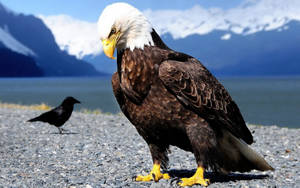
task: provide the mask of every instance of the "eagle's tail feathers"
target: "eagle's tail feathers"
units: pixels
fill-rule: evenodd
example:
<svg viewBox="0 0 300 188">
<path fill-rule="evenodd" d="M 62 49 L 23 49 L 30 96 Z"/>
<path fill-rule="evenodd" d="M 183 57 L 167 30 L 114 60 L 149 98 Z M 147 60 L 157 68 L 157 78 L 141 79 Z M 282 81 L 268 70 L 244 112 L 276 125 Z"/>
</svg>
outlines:
<svg viewBox="0 0 300 188">
<path fill-rule="evenodd" d="M 244 140 L 238 139 L 233 136 L 234 141 L 235 139 L 235 144 L 245 158 L 249 160 L 252 164 L 254 164 L 257 170 L 265 171 L 270 170 L 274 170 L 274 168 L 267 163 L 265 159 L 261 156 L 243 141 Z"/>
<path fill-rule="evenodd" d="M 249 171 L 253 169 L 256 169 L 261 171 L 274 170 L 274 168 L 268 164 L 265 160 L 265 159 L 252 149 L 242 140 L 237 138 L 229 132 L 227 131 L 222 132 L 224 133 L 224 137 L 221 141 L 221 145 L 222 149 L 225 153 L 226 157 L 224 158 L 229 162 L 225 164 L 224 163 L 225 170 L 223 167 L 223 170 L 232 171 L 239 171 L 243 172 L 245 171 Z"/>
</svg>

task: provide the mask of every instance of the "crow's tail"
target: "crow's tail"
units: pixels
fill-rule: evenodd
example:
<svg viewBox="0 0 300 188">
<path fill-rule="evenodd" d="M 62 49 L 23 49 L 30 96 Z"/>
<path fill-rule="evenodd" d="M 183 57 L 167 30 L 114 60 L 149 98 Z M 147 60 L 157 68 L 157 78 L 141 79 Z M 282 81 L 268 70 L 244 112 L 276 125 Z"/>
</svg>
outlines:
<svg viewBox="0 0 300 188">
<path fill-rule="evenodd" d="M 39 117 L 37 117 L 32 119 L 31 119 L 26 122 L 33 122 L 40 121 Z"/>
</svg>

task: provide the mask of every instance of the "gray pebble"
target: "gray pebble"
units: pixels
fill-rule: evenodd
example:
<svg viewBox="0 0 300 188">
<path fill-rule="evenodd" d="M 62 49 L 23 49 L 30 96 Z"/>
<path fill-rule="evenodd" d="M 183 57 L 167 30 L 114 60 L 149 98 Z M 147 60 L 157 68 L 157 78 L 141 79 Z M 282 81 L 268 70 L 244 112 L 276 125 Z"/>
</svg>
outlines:
<svg viewBox="0 0 300 188">
<path fill-rule="evenodd" d="M 146 174 L 151 170 L 152 162 L 149 150 L 145 142 L 137 133 L 135 129 L 123 115 L 94 115 L 75 112 L 64 127 L 72 134 L 57 135 L 57 128 L 43 123 L 26 123 L 27 120 L 41 113 L 40 111 L 13 109 L 0 109 L 0 187 L 69 187 L 84 188 L 107 187 L 172 187 L 176 186 L 176 181 L 168 180 L 162 180 L 158 183 L 152 182 L 138 182 L 132 181 L 132 177 L 139 174 Z M 251 147 L 261 154 L 277 170 L 273 172 L 266 172 L 252 171 L 248 173 L 232 173 L 227 177 L 220 177 L 208 171 L 207 176 L 213 180 L 211 187 L 246 187 L 250 188 L 263 187 L 300 187 L 300 129 L 281 128 L 276 126 L 260 126 L 248 125 L 254 133 L 255 142 Z M 194 156 L 190 153 L 181 150 L 175 147 L 171 147 L 169 174 L 174 176 L 185 175 L 192 175 L 196 167 Z"/>
</svg>

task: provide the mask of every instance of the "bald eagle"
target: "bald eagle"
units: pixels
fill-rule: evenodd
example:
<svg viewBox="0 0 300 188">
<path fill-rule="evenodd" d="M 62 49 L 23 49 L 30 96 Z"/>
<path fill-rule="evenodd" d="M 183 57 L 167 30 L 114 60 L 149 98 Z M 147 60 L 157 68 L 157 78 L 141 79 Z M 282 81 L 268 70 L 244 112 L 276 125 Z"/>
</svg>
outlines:
<svg viewBox="0 0 300 188">
<path fill-rule="evenodd" d="M 117 72 L 113 74 L 112 79 L 113 91 L 121 110 L 133 125 L 148 145 L 153 159 L 153 167 L 149 175 L 144 176 L 140 175 L 136 177 L 136 181 L 157 181 L 171 178 L 167 173 L 161 173 L 161 167 L 165 168 L 168 163 L 168 150 L 171 145 L 193 153 L 198 166 L 195 174 L 189 178 L 182 178 L 179 184 L 183 186 L 191 186 L 195 184 L 208 185 L 210 180 L 204 178 L 204 172 L 209 168 L 214 171 L 225 173 L 232 171 L 246 172 L 255 169 L 263 171 L 273 169 L 264 159 L 248 146 L 253 143 L 253 137 L 246 125 L 237 105 L 223 86 L 198 60 L 188 55 L 170 49 L 161 39 L 145 16 L 137 9 L 126 3 L 114 3 L 104 9 L 98 21 L 98 28 L 104 52 L 108 57 L 115 59 L 114 54 L 115 48 L 117 48 Z"/>
</svg>

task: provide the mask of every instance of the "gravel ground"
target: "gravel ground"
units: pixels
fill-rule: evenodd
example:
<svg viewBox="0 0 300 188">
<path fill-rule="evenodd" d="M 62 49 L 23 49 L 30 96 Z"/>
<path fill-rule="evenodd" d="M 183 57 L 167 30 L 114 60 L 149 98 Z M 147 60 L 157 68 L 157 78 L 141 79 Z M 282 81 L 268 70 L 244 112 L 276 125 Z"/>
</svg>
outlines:
<svg viewBox="0 0 300 188">
<path fill-rule="evenodd" d="M 145 174 L 153 167 L 147 145 L 137 133 L 134 127 L 121 115 L 97 115 L 78 113 L 74 113 L 64 128 L 70 131 L 70 134 L 59 135 L 57 128 L 43 123 L 28 123 L 25 121 L 41 113 L 41 111 L 37 111 L 0 108 L 0 187 L 82 187 L 86 188 L 97 187 L 176 187 L 176 181 L 170 181 L 162 180 L 157 183 L 152 182 L 144 183 L 132 181 L 132 177 L 138 174 Z M 211 179 L 212 184 L 208 187 L 300 187 L 300 129 L 281 128 L 274 126 L 263 127 L 250 125 L 250 129 L 254 132 L 255 142 L 252 147 L 261 154 L 276 170 L 272 172 L 262 172 L 252 171 L 248 173 L 232 173 L 228 176 L 222 177 L 209 172 L 205 175 Z M 171 147 L 169 174 L 173 177 L 189 176 L 194 173 L 196 166 L 193 154 Z"/>
</svg>

